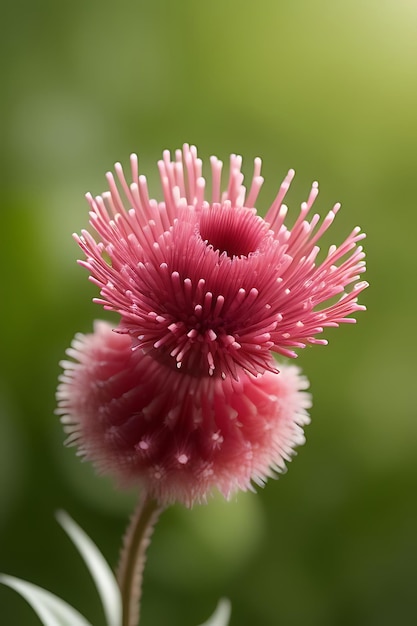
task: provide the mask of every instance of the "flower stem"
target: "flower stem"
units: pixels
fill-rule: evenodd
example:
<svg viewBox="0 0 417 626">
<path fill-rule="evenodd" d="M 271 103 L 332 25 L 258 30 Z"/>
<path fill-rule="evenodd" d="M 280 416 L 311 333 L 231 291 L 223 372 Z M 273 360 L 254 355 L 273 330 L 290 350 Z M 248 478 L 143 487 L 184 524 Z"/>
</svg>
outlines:
<svg viewBox="0 0 417 626">
<path fill-rule="evenodd" d="M 123 612 L 122 626 L 137 626 L 139 621 L 141 590 L 146 551 L 156 522 L 163 508 L 156 501 L 145 496 L 141 498 L 140 502 L 132 516 L 131 520 L 124 537 L 117 574 L 118 583 L 121 591 Z"/>
</svg>

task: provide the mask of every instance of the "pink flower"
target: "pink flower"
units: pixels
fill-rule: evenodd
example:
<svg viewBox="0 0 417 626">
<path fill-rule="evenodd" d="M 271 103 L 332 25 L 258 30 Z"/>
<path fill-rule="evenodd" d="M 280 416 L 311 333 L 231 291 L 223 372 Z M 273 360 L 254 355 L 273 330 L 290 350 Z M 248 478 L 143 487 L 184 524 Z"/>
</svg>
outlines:
<svg viewBox="0 0 417 626">
<path fill-rule="evenodd" d="M 130 337 L 113 332 L 109 323 L 97 321 L 92 335 L 77 335 L 68 353 L 75 361 L 62 362 L 65 369 L 57 395 L 63 422 L 69 435 L 68 443 L 76 444 L 81 454 L 92 460 L 100 471 L 116 474 L 123 484 L 138 483 L 162 503 L 181 501 L 190 506 L 195 500 L 202 500 L 214 486 L 227 497 L 238 489 L 247 490 L 253 482 L 263 484 L 267 477 L 283 470 L 295 446 L 304 443 L 302 426 L 309 422 L 307 411 L 311 403 L 310 394 L 304 391 L 309 385 L 296 366 L 281 366 L 280 375 L 269 372 L 256 378 L 242 371 L 239 380 L 204 377 L 181 373 L 140 350 L 132 350 Z"/>
<path fill-rule="evenodd" d="M 131 156 L 132 183 L 128 186 L 120 164 L 116 164 L 116 172 L 127 200 L 122 200 L 112 173 L 107 174 L 110 191 L 95 198 L 87 196 L 91 209 L 91 224 L 100 237 L 98 244 L 86 230 L 77 241 L 88 258 L 80 263 L 91 272 L 91 280 L 99 286 L 102 297 L 98 302 L 121 315 L 118 332 L 129 333 L 135 346 L 188 372 L 238 377 L 240 367 L 255 375 L 266 370 L 276 371 L 270 351 L 289 357 L 297 356 L 292 349 L 315 343 L 325 344 L 326 340 L 317 338 L 325 327 L 356 321 L 349 315 L 364 308 L 357 303 L 357 295 L 367 284 L 357 282 L 359 274 L 364 271 L 364 253 L 358 243 L 364 236 L 357 227 L 339 247 L 331 246 L 325 259 L 317 264 L 318 241 L 331 224 L 341 205 L 335 205 L 320 225 L 317 213 L 307 222 L 307 216 L 318 193 L 318 186 L 314 182 L 308 201 L 302 205 L 298 219 L 290 231 L 284 224 L 287 209 L 282 203 L 295 172 L 290 170 L 264 220 L 257 213 L 254 204 L 263 181 L 260 175 L 261 161 L 256 158 L 253 180 L 246 198 L 240 158 L 232 154 L 227 192 L 220 194 L 221 162 L 212 157 L 212 189 L 210 201 L 205 200 L 205 181 L 202 177 L 202 165 L 195 148 L 186 146 L 173 163 L 167 150 L 159 167 L 165 202 L 150 201 L 145 177 L 138 175 L 137 156 Z M 344 289 L 353 284 L 352 290 L 348 293 Z"/>
<path fill-rule="evenodd" d="M 150 200 L 145 177 L 139 175 L 136 155 L 131 157 L 132 184 L 128 184 L 120 164 L 116 164 L 119 188 L 112 174 L 108 174 L 109 191 L 98 197 L 89 196 L 91 224 L 98 234 L 97 242 L 87 230 L 77 240 L 87 258 L 80 263 L 88 269 L 102 296 L 97 302 L 122 316 L 114 334 L 107 324 L 98 324 L 93 335 L 77 336 L 69 353 L 76 361 L 66 361 L 58 392 L 59 408 L 72 442 L 102 470 L 116 473 L 123 482 L 137 481 L 162 503 L 179 500 L 189 504 L 204 497 L 214 486 L 227 496 L 236 489 L 248 489 L 253 481 L 261 483 L 274 471 L 282 470 L 294 447 L 303 441 L 302 427 L 308 420 L 309 395 L 304 390 L 308 385 L 295 366 L 277 366 L 272 353 L 295 358 L 294 348 L 327 341 L 319 337 L 325 327 L 356 321 L 350 315 L 364 308 L 356 299 L 367 283 L 357 281 L 364 270 L 364 253 L 358 243 L 364 236 L 357 227 L 339 247 L 331 246 L 323 261 L 318 262 L 318 241 L 331 224 L 340 206 L 336 205 L 321 222 L 318 215 L 307 218 L 319 190 L 315 182 L 292 229 L 285 227 L 286 206 L 282 202 L 295 172 L 290 170 L 264 220 L 253 208 L 263 181 L 260 175 L 261 160 L 257 159 L 249 194 L 242 185 L 241 158 L 232 154 L 227 192 L 221 193 L 221 162 L 212 156 L 212 187 L 209 200 L 205 200 L 205 182 L 195 148 L 185 145 L 172 162 L 168 151 L 159 165 L 164 202 Z"/>
</svg>

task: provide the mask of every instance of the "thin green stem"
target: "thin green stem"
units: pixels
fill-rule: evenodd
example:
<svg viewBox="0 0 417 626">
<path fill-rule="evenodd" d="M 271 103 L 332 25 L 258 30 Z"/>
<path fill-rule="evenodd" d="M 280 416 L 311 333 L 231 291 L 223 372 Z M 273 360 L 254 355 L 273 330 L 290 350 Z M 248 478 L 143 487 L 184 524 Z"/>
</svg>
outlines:
<svg viewBox="0 0 417 626">
<path fill-rule="evenodd" d="M 156 522 L 162 510 L 159 504 L 154 500 L 144 496 L 140 501 L 132 517 L 123 540 L 117 576 L 122 597 L 123 615 L 122 626 L 138 626 L 139 622 L 141 591 L 146 551 Z"/>
</svg>

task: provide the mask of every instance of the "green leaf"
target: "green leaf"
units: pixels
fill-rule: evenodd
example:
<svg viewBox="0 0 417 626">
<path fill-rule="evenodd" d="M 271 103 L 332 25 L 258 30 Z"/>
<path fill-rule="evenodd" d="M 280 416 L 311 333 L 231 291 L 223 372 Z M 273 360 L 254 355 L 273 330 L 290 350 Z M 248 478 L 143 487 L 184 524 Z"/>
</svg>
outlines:
<svg viewBox="0 0 417 626">
<path fill-rule="evenodd" d="M 106 619 L 108 626 L 121 626 L 122 620 L 122 604 L 120 590 L 114 575 L 107 562 L 97 547 L 89 537 L 72 519 L 65 511 L 58 511 L 56 515 L 58 521 L 79 551 L 85 562 L 93 578 L 101 599 Z"/>
<path fill-rule="evenodd" d="M 231 604 L 228 599 L 223 598 L 219 602 L 215 611 L 211 617 L 205 622 L 198 626 L 228 626 L 230 618 L 231 612 Z"/>
<path fill-rule="evenodd" d="M 41 620 L 44 626 L 92 626 L 79 612 L 63 600 L 51 593 L 29 582 L 7 575 L 0 575 L 0 582 L 12 588 L 20 594 L 30 604 Z"/>
</svg>

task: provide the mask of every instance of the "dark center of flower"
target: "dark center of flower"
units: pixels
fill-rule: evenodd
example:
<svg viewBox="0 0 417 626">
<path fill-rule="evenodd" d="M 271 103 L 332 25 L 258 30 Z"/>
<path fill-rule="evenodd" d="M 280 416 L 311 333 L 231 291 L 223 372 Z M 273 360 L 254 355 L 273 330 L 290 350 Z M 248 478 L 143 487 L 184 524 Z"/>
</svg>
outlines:
<svg viewBox="0 0 417 626">
<path fill-rule="evenodd" d="M 243 256 L 247 257 L 258 249 L 267 231 L 267 226 L 263 219 L 250 209 L 242 207 L 233 207 L 227 203 L 223 204 L 214 204 L 202 209 L 199 226 L 200 236 L 206 242 L 221 253 L 226 253 L 230 258 Z"/>
</svg>

